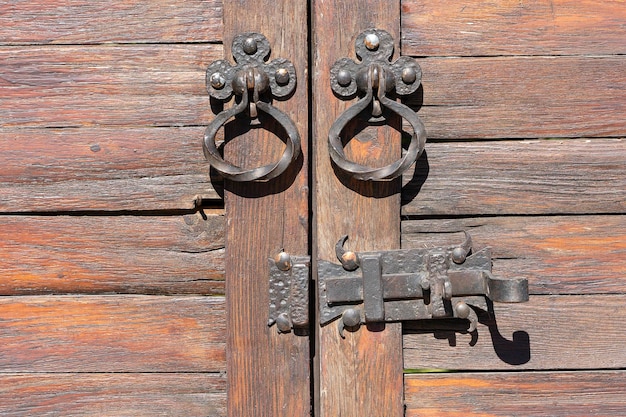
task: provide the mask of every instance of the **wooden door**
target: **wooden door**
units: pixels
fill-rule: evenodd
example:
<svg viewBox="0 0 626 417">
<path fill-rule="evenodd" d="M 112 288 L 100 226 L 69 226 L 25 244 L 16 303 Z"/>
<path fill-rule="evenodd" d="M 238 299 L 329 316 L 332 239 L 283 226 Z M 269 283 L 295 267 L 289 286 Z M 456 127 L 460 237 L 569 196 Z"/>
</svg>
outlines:
<svg viewBox="0 0 626 417">
<path fill-rule="evenodd" d="M 614 416 L 626 414 L 625 252 L 626 116 L 625 6 L 621 1 L 327 1 L 172 1 L 168 0 L 10 1 L 0 3 L 0 412 L 4 416 L 155 416 L 333 416 L 459 415 Z M 313 281 L 316 259 L 333 260 L 332 244 L 344 233 L 355 251 L 431 247 L 455 243 L 469 230 L 477 247 L 493 247 L 493 273 L 506 278 L 521 276 L 529 279 L 531 297 L 527 304 L 494 305 L 494 317 L 482 317 L 477 333 L 430 327 L 418 322 L 363 328 L 339 338 L 335 327 L 312 324 L 308 331 L 279 334 L 267 325 L 267 259 L 280 249 L 312 257 Z M 395 56 L 415 56 L 423 70 L 422 89 L 407 100 L 426 125 L 428 140 L 424 154 L 400 183 L 353 185 L 338 181 L 327 154 L 328 128 L 351 103 L 333 96 L 328 81 L 330 66 L 340 57 L 354 58 L 354 38 L 369 26 L 384 29 L 396 38 Z M 288 177 L 264 189 L 222 181 L 211 172 L 202 152 L 203 131 L 219 110 L 207 95 L 204 76 L 210 62 L 230 57 L 230 41 L 241 31 L 262 31 L 273 46 L 270 58 L 287 58 L 297 66 L 298 87 L 291 99 L 274 103 L 295 121 L 303 141 L 303 156 Z M 251 166 L 276 157 L 282 147 L 270 123 L 247 131 L 233 124 L 226 132 L 228 158 Z M 363 129 L 346 147 L 350 158 L 377 165 L 400 156 L 399 121 Z"/>
</svg>

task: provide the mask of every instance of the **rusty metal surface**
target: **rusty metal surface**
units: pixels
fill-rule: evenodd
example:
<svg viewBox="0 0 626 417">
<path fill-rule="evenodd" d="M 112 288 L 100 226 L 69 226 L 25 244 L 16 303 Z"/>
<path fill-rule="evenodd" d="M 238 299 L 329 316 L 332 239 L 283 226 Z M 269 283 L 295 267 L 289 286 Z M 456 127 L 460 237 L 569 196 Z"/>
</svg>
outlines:
<svg viewBox="0 0 626 417">
<path fill-rule="evenodd" d="M 309 323 L 309 272 L 310 256 L 291 256 L 288 269 L 284 267 L 282 263 L 272 258 L 268 259 L 270 269 L 269 284 L 269 326 L 276 324 L 279 332 L 287 332 L 294 328 L 306 328 Z"/>
</svg>

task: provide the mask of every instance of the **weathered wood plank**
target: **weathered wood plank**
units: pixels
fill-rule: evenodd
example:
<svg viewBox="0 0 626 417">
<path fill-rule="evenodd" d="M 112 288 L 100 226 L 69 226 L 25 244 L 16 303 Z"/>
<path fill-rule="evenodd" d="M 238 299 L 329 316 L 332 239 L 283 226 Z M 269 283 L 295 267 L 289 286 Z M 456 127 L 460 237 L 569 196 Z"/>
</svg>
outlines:
<svg viewBox="0 0 626 417">
<path fill-rule="evenodd" d="M 489 326 L 478 325 L 477 337 L 472 341 L 472 335 L 451 331 L 426 332 L 414 329 L 415 334 L 407 334 L 404 338 L 405 368 L 414 369 L 429 368 L 455 370 L 513 370 L 532 369 L 536 370 L 618 368 L 626 368 L 626 334 L 623 329 L 623 323 L 626 318 L 626 295 L 531 296 L 529 302 L 518 304 L 494 304 L 495 322 L 484 314 L 479 314 L 479 319 Z"/>
<path fill-rule="evenodd" d="M 80 44 L 109 42 L 122 43 L 215 42 L 222 39 L 222 0 L 197 1 L 153 0 L 148 1 L 136 0 L 104 0 L 95 2 L 87 0 L 30 1 L 18 0 L 4 1 L 0 8 L 0 44 Z"/>
<path fill-rule="evenodd" d="M 136 127 L 140 125 L 173 126 L 207 124 L 211 114 L 208 96 L 205 87 L 205 70 L 209 63 L 223 56 L 223 45 L 166 45 L 80 46 L 0 47 L 0 60 L 2 64 L 0 76 L 0 126 L 35 126 L 56 127 L 106 125 L 123 125 Z"/>
<path fill-rule="evenodd" d="M 86 293 L 223 294 L 224 221 L 221 215 L 208 215 L 205 220 L 199 213 L 180 216 L 153 217 L 144 216 L 0 216 L 0 295 L 55 293 Z"/>
<path fill-rule="evenodd" d="M 194 209 L 197 196 L 218 202 L 222 199 L 212 185 L 209 166 L 203 155 L 202 146 L 203 128 L 191 127 L 187 128 L 139 128 L 133 129 L 115 128 L 61 129 L 0 129 L 0 211 L 8 212 L 99 210 L 137 210 L 152 211 L 159 210 Z"/>
<path fill-rule="evenodd" d="M 315 173 L 314 184 L 314 252 L 318 259 L 336 262 L 334 246 L 341 236 L 348 234 L 350 238 L 348 245 L 350 250 L 361 251 L 400 248 L 400 181 L 382 182 L 362 182 L 337 174 L 330 162 L 327 140 L 331 125 L 355 100 L 340 100 L 331 91 L 329 69 L 337 60 L 347 57 L 355 59 L 355 39 L 364 29 L 375 27 L 388 31 L 398 45 L 400 33 L 400 3 L 393 1 L 314 1 L 312 9 L 314 57 L 312 102 Z M 318 353 L 319 375 L 317 387 L 319 394 L 319 406 L 316 415 L 324 417 L 347 416 L 398 416 L 403 414 L 402 348 L 401 325 L 397 323 L 363 326 L 357 332 L 346 332 L 344 340 L 339 334 L 336 322 L 318 328 Z M 346 157 L 361 164 L 372 166 L 380 166 L 391 163 L 400 157 L 401 147 L 400 120 L 391 118 L 389 125 L 368 127 L 364 124 L 352 123 L 344 134 L 351 139 L 346 146 Z"/>
<path fill-rule="evenodd" d="M 267 416 L 278 417 L 307 416 L 311 414 L 310 343 L 308 326 L 280 335 L 276 325 L 268 327 L 268 311 L 270 290 L 268 261 L 283 249 L 291 255 L 300 256 L 310 253 L 308 246 L 309 191 L 308 180 L 309 100 L 308 81 L 308 5 L 306 0 L 257 0 L 253 1 L 225 0 L 224 5 L 224 40 L 228 58 L 233 38 L 238 34 L 252 31 L 265 34 L 271 46 L 270 59 L 288 59 L 295 67 L 297 82 L 295 90 L 288 100 L 274 101 L 273 105 L 288 115 L 295 125 L 302 142 L 302 154 L 281 176 L 266 182 L 237 182 L 226 180 L 224 184 L 226 229 L 226 314 L 228 396 L 227 409 L 229 417 L 252 416 Z M 254 121 L 244 118 L 225 129 L 225 138 L 231 141 L 224 151 L 225 157 L 238 166 L 252 168 L 278 161 L 288 139 L 276 120 L 260 117 L 261 125 L 247 129 Z"/>
<path fill-rule="evenodd" d="M 225 370 L 225 325 L 223 297 L 195 297 L 127 296 L 32 296 L 0 298 L 0 339 L 2 343 L 2 354 L 0 358 L 0 372 L 105 372 L 219 372 Z"/>
<path fill-rule="evenodd" d="M 464 230 L 471 233 L 475 248 L 492 247 L 494 260 L 493 271 L 495 275 L 507 278 L 522 276 L 528 278 L 530 293 L 535 294 L 559 294 L 626 293 L 626 282 L 623 277 L 626 270 L 626 215 L 606 216 L 590 216 L 519 217 L 488 217 L 441 220 L 420 220 L 403 222 L 403 247 L 411 248 L 462 243 Z"/>
<path fill-rule="evenodd" d="M 408 100 L 418 105 L 424 102 L 420 112 L 430 139 L 571 137 L 598 136 L 623 136 L 626 131 L 626 57 L 503 57 L 481 58 L 432 58 L 419 60 L 423 70 L 423 100 L 419 96 Z"/>
<path fill-rule="evenodd" d="M 60 415 L 74 417 L 89 415 L 108 416 L 156 416 L 221 417 L 226 415 L 226 380 L 224 374 L 189 374 L 171 373 L 123 374 L 55 373 L 53 374 L 0 374 L 0 413 L 6 417 L 21 417 L 32 416 L 51 417 Z"/>
<path fill-rule="evenodd" d="M 54 127 L 106 125 L 143 126 L 205 125 L 212 115 L 204 83 L 204 72 L 209 62 L 221 57 L 221 45 L 137 45 L 119 47 L 87 46 L 28 47 L 0 47 L 0 58 L 2 62 L 0 90 L 0 125 L 4 127 Z M 510 57 L 506 58 L 465 58 L 447 59 L 435 58 L 420 60 L 424 72 L 423 103 L 414 98 L 413 105 L 424 104 L 420 112 L 427 127 L 429 138 L 515 138 L 605 136 L 623 136 L 626 131 L 626 57 Z"/>
<path fill-rule="evenodd" d="M 403 54 L 412 54 L 424 56 L 475 55 L 539 55 L 624 54 L 626 50 L 624 39 L 626 35 L 626 11 L 622 1 L 568 0 L 544 1 L 540 0 L 492 2 L 474 0 L 461 2 L 427 0 L 423 1 L 402 1 L 402 49 Z"/>
<path fill-rule="evenodd" d="M 466 374 L 447 374 L 409 375 L 405 376 L 407 417 L 428 416 L 476 417 L 537 416 L 564 417 L 583 416 L 600 416 L 611 417 L 623 415 L 626 408 L 626 375 L 624 371 L 607 371 L 603 372 L 545 372 Z"/>
<path fill-rule="evenodd" d="M 565 140 L 510 141 L 427 143 L 425 154 L 416 165 L 416 171 L 405 173 L 403 195 L 403 214 L 410 215 L 534 214 L 578 213 L 625 213 L 626 208 L 626 142 L 622 139 L 606 140 L 598 139 Z"/>
</svg>

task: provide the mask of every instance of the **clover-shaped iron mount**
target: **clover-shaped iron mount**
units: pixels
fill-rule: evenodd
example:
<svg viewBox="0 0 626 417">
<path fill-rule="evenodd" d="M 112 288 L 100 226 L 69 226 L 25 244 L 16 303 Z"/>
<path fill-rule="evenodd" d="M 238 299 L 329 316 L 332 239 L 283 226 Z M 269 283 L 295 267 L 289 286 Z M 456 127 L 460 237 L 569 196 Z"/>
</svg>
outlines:
<svg viewBox="0 0 626 417">
<path fill-rule="evenodd" d="M 393 38 L 388 32 L 378 29 L 367 29 L 356 38 L 355 52 L 362 62 L 356 62 L 348 58 L 343 58 L 337 61 L 330 70 L 330 81 L 332 90 L 339 96 L 348 100 L 359 92 L 364 95 L 359 101 L 345 111 L 333 124 L 329 133 L 329 145 L 330 155 L 336 166 L 350 176 L 359 180 L 390 180 L 398 177 L 415 162 L 423 150 L 426 138 L 425 128 L 415 113 L 408 107 L 387 97 L 387 93 L 393 91 L 400 96 L 414 93 L 421 84 L 421 69 L 415 60 L 409 57 L 402 57 L 391 63 L 394 47 Z M 368 108 L 375 121 L 381 120 L 384 107 L 399 115 L 411 124 L 413 133 L 409 148 L 400 160 L 381 168 L 370 168 L 347 160 L 343 148 L 340 136 L 342 131 L 350 121 Z"/>
<path fill-rule="evenodd" d="M 258 33 L 250 32 L 240 34 L 235 37 L 232 44 L 232 53 L 237 65 L 231 65 L 227 60 L 218 60 L 209 65 L 206 72 L 206 84 L 209 95 L 217 100 L 228 101 L 233 94 L 242 98 L 229 109 L 222 111 L 208 126 L 204 136 L 203 146 L 205 156 L 215 170 L 224 177 L 234 181 L 267 181 L 280 175 L 301 153 L 300 138 L 295 125 L 289 117 L 266 101 L 260 100 L 264 96 L 271 96 L 275 98 L 284 98 L 294 91 L 296 84 L 296 69 L 289 60 L 281 58 L 266 62 L 270 54 L 270 43 L 264 35 Z M 284 129 L 288 136 L 285 151 L 278 162 L 251 169 L 244 169 L 226 162 L 220 154 L 214 139 L 219 129 L 233 116 L 246 112 L 252 120 L 258 116 L 258 109 L 274 118 Z"/>
</svg>

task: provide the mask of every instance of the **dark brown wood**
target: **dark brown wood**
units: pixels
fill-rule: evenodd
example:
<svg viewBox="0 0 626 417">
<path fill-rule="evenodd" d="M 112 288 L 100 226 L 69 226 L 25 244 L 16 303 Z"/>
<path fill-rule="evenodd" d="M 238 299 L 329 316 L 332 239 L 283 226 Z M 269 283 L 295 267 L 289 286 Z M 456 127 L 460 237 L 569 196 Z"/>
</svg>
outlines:
<svg viewBox="0 0 626 417">
<path fill-rule="evenodd" d="M 590 57 L 525 57 L 433 58 L 419 60 L 423 73 L 423 107 L 420 111 L 430 139 L 513 138 L 606 136 L 623 136 L 626 129 L 626 60 L 624 56 Z M 410 99 L 418 107 L 422 99 L 418 96 Z"/>
<path fill-rule="evenodd" d="M 531 296 L 529 303 L 515 304 L 494 304 L 495 322 L 485 319 L 485 325 L 478 324 L 478 336 L 472 341 L 472 335 L 449 331 L 426 332 L 417 329 L 404 337 L 405 368 L 413 369 L 474 370 L 553 370 L 613 368 L 622 370 L 626 365 L 626 334 L 623 330 L 623 322 L 626 318 L 626 311 L 623 307 L 626 300 L 626 294 L 614 295 L 589 295 Z"/>
<path fill-rule="evenodd" d="M 407 215 L 473 215 L 587 213 L 624 213 L 626 209 L 626 200 L 623 192 L 626 188 L 626 142 L 622 139 L 572 139 L 566 140 L 504 141 L 429 143 L 425 153 L 416 165 L 417 170 L 410 170 L 404 177 L 402 214 Z"/>
<path fill-rule="evenodd" d="M 112 125 L 132 127 L 145 126 L 177 126 L 206 124 L 211 117 L 210 102 L 205 85 L 205 71 L 209 63 L 223 56 L 223 45 L 186 45 L 40 46 L 0 47 L 0 59 L 3 64 L 0 74 L 0 126 L 77 127 L 92 127 L 96 125 Z"/>
<path fill-rule="evenodd" d="M 575 55 L 622 54 L 626 52 L 624 41 L 626 30 L 623 23 L 626 18 L 626 11 L 621 1 L 568 0 L 505 2 L 487 2 L 476 0 L 462 2 L 428 0 L 424 1 L 403 1 L 402 38 L 403 53 L 429 56 L 440 55 Z"/>
<path fill-rule="evenodd" d="M 275 326 L 268 328 L 269 294 L 269 271 L 268 260 L 283 249 L 293 255 L 308 255 L 308 103 L 308 76 L 307 2 L 303 0 L 262 0 L 244 2 L 229 0 L 224 3 L 225 50 L 228 58 L 232 39 L 239 33 L 254 31 L 265 34 L 272 48 L 270 59 L 283 58 L 290 60 L 296 68 L 297 78 L 296 92 L 286 100 L 275 100 L 272 104 L 287 114 L 296 125 L 302 140 L 303 155 L 281 176 L 275 180 L 263 183 L 225 183 L 226 231 L 227 364 L 228 386 L 228 415 L 232 417 L 247 416 L 308 416 L 311 411 L 310 382 L 310 351 L 308 330 L 279 334 Z M 285 146 L 280 139 L 284 134 L 274 121 L 266 117 L 259 127 L 247 130 L 247 119 L 227 130 L 224 137 L 233 139 L 225 148 L 225 157 L 240 167 L 256 167 L 278 160 Z"/>
<path fill-rule="evenodd" d="M 136 0 L 107 0 L 95 2 L 87 0 L 63 0 L 51 2 L 30 2 L 11 0 L 0 5 L 0 44 L 32 44 L 36 43 L 81 44 L 110 42 L 125 43 L 213 42 L 221 40 L 222 32 L 222 1 L 216 0 L 183 2 L 172 0 L 153 0 L 148 2 Z"/>
<path fill-rule="evenodd" d="M 531 294 L 575 294 L 626 293 L 626 283 L 623 278 L 626 270 L 626 217 L 622 215 L 606 216 L 581 216 L 525 217 L 486 217 L 454 219 L 403 221 L 403 248 L 414 248 L 458 244 L 464 240 L 463 231 L 470 231 L 475 248 L 492 247 L 494 260 L 493 265 L 494 274 L 503 278 L 528 277 Z"/>
<path fill-rule="evenodd" d="M 345 1 L 314 1 L 312 10 L 314 55 L 312 100 L 315 173 L 314 185 L 315 215 L 314 234 L 314 256 L 319 259 L 337 262 L 334 252 L 334 245 L 341 236 L 347 234 L 351 237 L 347 246 L 352 250 L 394 249 L 399 247 L 400 183 L 359 184 L 351 179 L 341 183 L 331 165 L 328 151 L 327 136 L 331 125 L 354 100 L 346 102 L 338 99 L 330 89 L 329 70 L 336 60 L 346 57 L 355 59 L 354 40 L 363 30 L 374 27 L 386 30 L 398 41 L 400 11 L 398 2 Z M 319 393 L 319 415 L 324 417 L 345 416 L 394 416 L 403 414 L 401 327 L 399 323 L 365 327 L 356 332 L 346 332 L 346 339 L 340 337 L 336 321 L 320 328 L 318 340 L 319 376 L 317 386 Z M 345 149 L 348 158 L 365 165 L 381 166 L 400 157 L 400 138 L 397 120 L 391 120 L 392 126 L 352 126 L 347 134 L 355 136 Z"/>
<path fill-rule="evenodd" d="M 126 296 L 116 295 L 112 296 L 32 296 L 0 298 L 0 339 L 2 343 L 2 354 L 0 358 L 0 372 L 105 372 L 222 372 L 225 368 L 225 340 L 224 297 L 194 297 Z"/>
<path fill-rule="evenodd" d="M 480 417 L 529 416 L 571 417 L 576 416 L 601 416 L 610 417 L 623 415 L 626 408 L 626 374 L 622 371 L 608 371 L 604 372 L 581 372 L 466 374 L 448 374 L 410 375 L 406 376 L 407 417 L 428 416 Z"/>
<path fill-rule="evenodd" d="M 201 417 L 222 417 L 226 415 L 226 381 L 225 374 L 210 373 L 206 374 L 196 373 L 191 374 L 175 373 L 161 374 L 157 373 L 129 374 L 114 373 L 108 374 L 73 373 L 35 374 L 11 374 L 0 374 L 0 413 L 6 417 L 21 417 L 32 416 L 51 417 L 60 415 L 75 417 L 96 414 L 100 416 L 152 416 L 159 415 Z"/>
<path fill-rule="evenodd" d="M 64 293 L 133 293 L 156 294 L 224 294 L 224 216 L 195 213 L 179 216 L 0 216 L 0 246 L 2 254 L 0 258 L 0 295 L 10 295 Z"/>
</svg>

